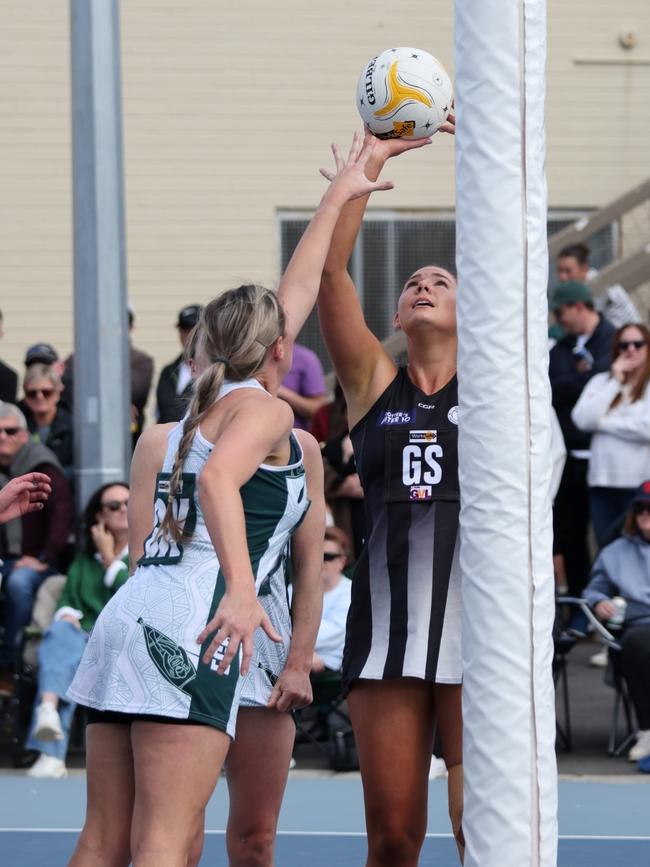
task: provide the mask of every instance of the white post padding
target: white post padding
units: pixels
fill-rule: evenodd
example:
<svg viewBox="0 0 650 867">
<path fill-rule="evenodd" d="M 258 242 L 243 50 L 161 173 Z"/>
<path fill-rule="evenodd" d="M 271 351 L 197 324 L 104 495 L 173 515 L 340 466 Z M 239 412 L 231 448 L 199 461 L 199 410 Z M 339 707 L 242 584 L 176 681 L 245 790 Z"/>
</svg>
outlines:
<svg viewBox="0 0 650 867">
<path fill-rule="evenodd" d="M 463 576 L 464 742 L 466 867 L 555 867 L 557 843 L 554 691 L 551 674 L 554 595 L 552 564 L 550 393 L 548 380 L 546 198 L 544 159 L 545 0 L 455 0 L 457 231 L 460 415 L 461 565 Z"/>
</svg>

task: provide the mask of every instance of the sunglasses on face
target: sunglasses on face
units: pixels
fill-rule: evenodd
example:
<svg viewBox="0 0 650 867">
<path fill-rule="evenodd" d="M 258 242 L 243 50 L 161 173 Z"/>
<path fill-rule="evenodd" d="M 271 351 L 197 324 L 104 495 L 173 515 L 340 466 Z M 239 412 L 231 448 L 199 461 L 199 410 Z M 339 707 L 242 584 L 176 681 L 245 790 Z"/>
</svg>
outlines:
<svg viewBox="0 0 650 867">
<path fill-rule="evenodd" d="M 633 347 L 639 351 L 645 344 L 645 340 L 632 340 L 624 341 L 618 341 L 618 348 L 621 352 Z"/>
<path fill-rule="evenodd" d="M 18 427 L 0 427 L 0 434 L 4 434 L 9 437 L 14 437 L 19 432 L 20 428 Z"/>
<path fill-rule="evenodd" d="M 25 397 L 32 399 L 38 397 L 39 394 L 45 398 L 49 398 L 53 396 L 55 392 L 55 388 L 37 388 L 29 389 L 25 388 Z"/>
<path fill-rule="evenodd" d="M 650 514 L 650 503 L 639 503 L 634 506 L 634 511 L 636 515 Z"/>
<path fill-rule="evenodd" d="M 343 556 L 341 553 L 324 552 L 323 557 L 324 561 L 329 562 L 330 562 Z"/>
<path fill-rule="evenodd" d="M 102 503 L 102 507 L 112 512 L 118 512 L 122 506 L 126 507 L 128 504 L 128 499 L 124 500 L 112 500 Z"/>
</svg>

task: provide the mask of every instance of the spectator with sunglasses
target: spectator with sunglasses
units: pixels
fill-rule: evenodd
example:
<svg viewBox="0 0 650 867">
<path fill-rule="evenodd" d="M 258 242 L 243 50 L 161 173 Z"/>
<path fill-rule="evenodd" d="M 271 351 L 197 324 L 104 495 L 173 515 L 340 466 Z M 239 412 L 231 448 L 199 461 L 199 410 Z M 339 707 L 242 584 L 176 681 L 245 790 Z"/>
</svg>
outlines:
<svg viewBox="0 0 650 867">
<path fill-rule="evenodd" d="M 48 447 L 57 457 L 67 475 L 71 477 L 74 458 L 73 435 L 73 419 L 68 410 L 62 407 L 59 403 L 63 389 L 60 376 L 53 368 L 41 363 L 34 363 L 27 368 L 23 381 L 24 399 L 21 405 L 32 439 Z"/>
<path fill-rule="evenodd" d="M 1 571 L 5 596 L 4 609 L 4 631 L 0 645 L 0 691 L 11 692 L 13 685 L 11 675 L 15 651 L 15 639 L 19 630 L 29 622 L 34 598 L 38 588 L 48 576 L 59 572 L 72 528 L 74 510 L 70 487 L 57 458 L 51 450 L 39 442 L 31 441 L 24 416 L 17 406 L 0 402 L 0 487 L 20 476 L 31 473 L 43 473 L 49 477 L 51 492 L 42 509 L 25 510 L 2 526 L 0 536 Z"/>
<path fill-rule="evenodd" d="M 622 667 L 639 725 L 638 741 L 628 754 L 631 761 L 640 761 L 650 756 L 650 489 L 649 478 L 636 489 L 626 516 L 622 536 L 603 548 L 593 568 L 591 579 L 583 595 L 597 617 L 606 621 L 617 613 L 612 600 L 617 595 L 627 602 L 620 640 Z"/>
<path fill-rule="evenodd" d="M 323 545 L 323 561 L 321 569 L 321 576 L 323 588 L 323 611 L 314 650 L 312 666 L 312 676 L 326 671 L 341 672 L 347 617 L 351 596 L 351 582 L 343 573 L 350 554 L 350 543 L 346 533 L 338 527 L 326 527 Z"/>
<path fill-rule="evenodd" d="M 634 323 L 622 326 L 614 334 L 610 370 L 595 375 L 587 384 L 572 412 L 572 420 L 580 430 L 591 433 L 591 452 L 587 478 L 589 489 L 591 515 L 596 538 L 601 548 L 612 538 L 612 532 L 634 496 L 638 479 L 650 477 L 650 351 L 650 331 L 646 326 Z"/>
<path fill-rule="evenodd" d="M 127 540 L 128 532 L 127 509 L 129 490 L 125 482 L 103 484 L 91 497 L 84 512 L 82 548 L 71 564 L 52 624 L 47 630 L 39 647 L 38 687 L 30 731 L 26 747 L 39 753 L 37 760 L 27 773 L 33 777 L 62 777 L 67 775 L 65 760 L 75 703 L 65 697 L 84 650 L 90 632 L 101 610 L 128 577 L 128 557 Z"/>
</svg>

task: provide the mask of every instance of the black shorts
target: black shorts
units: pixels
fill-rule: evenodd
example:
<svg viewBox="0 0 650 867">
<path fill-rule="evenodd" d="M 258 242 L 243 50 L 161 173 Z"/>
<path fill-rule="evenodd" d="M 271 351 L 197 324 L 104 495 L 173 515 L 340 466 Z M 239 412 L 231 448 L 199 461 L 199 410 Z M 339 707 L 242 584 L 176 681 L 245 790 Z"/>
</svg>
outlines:
<svg viewBox="0 0 650 867">
<path fill-rule="evenodd" d="M 113 711 L 103 711 L 83 706 L 85 711 L 88 724 L 103 723 L 129 725 L 135 722 L 150 722 L 164 724 L 189 725 L 206 725 L 211 727 L 209 723 L 204 723 L 195 719 L 177 718 L 159 715 L 147 714 L 139 714 L 125 713 Z"/>
</svg>

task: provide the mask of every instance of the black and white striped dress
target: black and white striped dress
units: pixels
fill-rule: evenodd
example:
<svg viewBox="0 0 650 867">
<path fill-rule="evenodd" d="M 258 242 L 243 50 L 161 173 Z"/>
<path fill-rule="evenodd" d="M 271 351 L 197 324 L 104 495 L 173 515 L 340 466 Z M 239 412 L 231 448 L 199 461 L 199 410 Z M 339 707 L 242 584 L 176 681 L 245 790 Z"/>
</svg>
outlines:
<svg viewBox="0 0 650 867">
<path fill-rule="evenodd" d="M 366 534 L 364 546 L 354 573 L 342 674 L 346 687 L 359 678 L 378 680 L 405 677 L 414 677 L 440 683 L 461 683 L 462 677 L 460 641 L 461 629 L 461 601 L 458 545 L 459 488 L 458 483 L 458 393 L 456 376 L 436 394 L 426 395 L 410 381 L 406 369 L 401 367 L 391 384 L 351 432 L 357 468 L 364 491 Z"/>
</svg>

